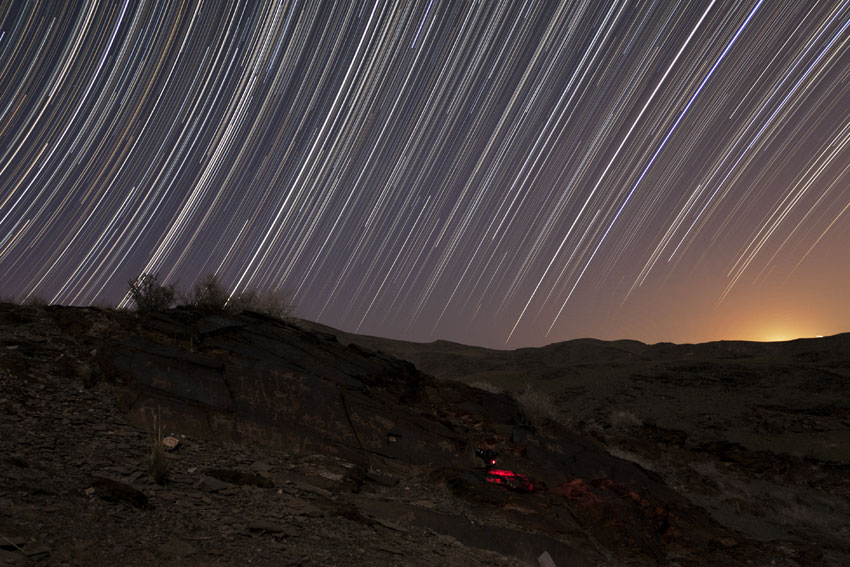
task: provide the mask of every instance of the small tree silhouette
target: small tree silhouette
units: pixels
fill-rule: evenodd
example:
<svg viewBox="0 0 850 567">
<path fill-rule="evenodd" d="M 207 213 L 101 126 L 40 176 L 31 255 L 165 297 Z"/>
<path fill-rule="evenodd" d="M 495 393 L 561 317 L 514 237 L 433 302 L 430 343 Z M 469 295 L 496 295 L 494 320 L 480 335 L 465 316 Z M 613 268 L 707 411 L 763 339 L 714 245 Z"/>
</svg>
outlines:
<svg viewBox="0 0 850 567">
<path fill-rule="evenodd" d="M 227 303 L 229 294 L 220 282 L 215 274 L 209 274 L 197 282 L 186 299 L 186 303 L 193 306 L 205 309 L 218 310 L 224 310 Z"/>
<path fill-rule="evenodd" d="M 140 275 L 137 279 L 128 281 L 130 295 L 135 303 L 138 311 L 154 311 L 167 309 L 173 304 L 175 296 L 175 289 L 173 285 L 162 285 L 158 283 L 158 275 L 148 273 Z"/>
</svg>

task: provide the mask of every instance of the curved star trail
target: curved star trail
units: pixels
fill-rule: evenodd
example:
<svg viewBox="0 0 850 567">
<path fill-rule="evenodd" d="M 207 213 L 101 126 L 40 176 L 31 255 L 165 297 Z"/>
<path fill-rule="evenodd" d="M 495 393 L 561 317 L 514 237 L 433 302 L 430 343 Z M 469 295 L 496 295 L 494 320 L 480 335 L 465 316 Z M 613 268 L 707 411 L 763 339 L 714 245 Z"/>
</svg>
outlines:
<svg viewBox="0 0 850 567">
<path fill-rule="evenodd" d="M 0 270 L 3 294 L 20 302 L 36 296 L 62 304 L 124 303 L 128 280 L 148 271 L 184 288 L 212 272 L 235 294 L 247 289 L 290 290 L 301 316 L 357 332 L 417 340 L 448 339 L 497 347 L 534 345 L 583 336 L 681 342 L 726 338 L 773 339 L 846 331 L 850 325 L 850 255 L 850 2 L 427 2 L 13 2 L 0 4 Z"/>
</svg>

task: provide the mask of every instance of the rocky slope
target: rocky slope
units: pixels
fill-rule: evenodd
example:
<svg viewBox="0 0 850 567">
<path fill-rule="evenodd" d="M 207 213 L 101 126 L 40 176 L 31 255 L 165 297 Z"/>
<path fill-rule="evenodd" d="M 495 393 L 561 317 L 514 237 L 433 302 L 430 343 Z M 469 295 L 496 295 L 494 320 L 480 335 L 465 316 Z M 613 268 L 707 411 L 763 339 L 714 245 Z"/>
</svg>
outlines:
<svg viewBox="0 0 850 567">
<path fill-rule="evenodd" d="M 820 555 L 817 561 L 806 555 L 796 558 L 803 564 L 850 565 L 850 438 L 850 334 L 777 343 L 730 341 L 690 345 L 660 344 L 648 345 L 635 341 L 576 340 L 536 349 L 497 351 L 441 341 L 426 344 L 358 336 L 328 329 L 343 343 L 353 343 L 406 358 L 422 370 L 444 380 L 460 380 L 497 390 L 518 391 L 527 384 L 550 393 L 561 411 L 562 421 L 581 436 L 597 440 L 610 452 L 659 474 L 671 488 L 711 514 L 716 521 L 757 541 L 772 542 L 779 550 L 814 543 Z"/>
<path fill-rule="evenodd" d="M 790 529 L 765 540 L 711 510 L 711 485 L 702 501 L 675 485 L 661 466 L 658 473 L 640 465 L 628 450 L 643 451 L 639 444 L 694 451 L 671 430 L 656 424 L 626 424 L 614 444 L 592 413 L 572 430 L 550 420 L 535 428 L 525 424 L 514 398 L 423 374 L 407 361 L 340 341 L 330 334 L 248 313 L 238 316 L 184 309 L 148 314 L 110 312 L 92 308 L 0 306 L 0 564 L 21 565 L 402 565 L 746 565 L 804 565 L 833 561 L 841 552 L 828 540 L 809 542 Z M 499 451 L 500 465 L 530 477 L 536 488 L 529 494 L 485 482 L 482 463 L 473 454 L 477 447 Z M 149 467 L 152 448 L 161 446 L 153 423 L 180 443 L 164 456 L 169 471 L 163 484 L 155 483 Z M 729 470 L 748 474 L 747 464 L 735 459 L 738 445 L 728 444 L 705 454 L 729 454 Z M 843 498 L 847 487 L 839 482 L 830 487 Z M 833 478 L 843 470 L 817 473 Z"/>
</svg>

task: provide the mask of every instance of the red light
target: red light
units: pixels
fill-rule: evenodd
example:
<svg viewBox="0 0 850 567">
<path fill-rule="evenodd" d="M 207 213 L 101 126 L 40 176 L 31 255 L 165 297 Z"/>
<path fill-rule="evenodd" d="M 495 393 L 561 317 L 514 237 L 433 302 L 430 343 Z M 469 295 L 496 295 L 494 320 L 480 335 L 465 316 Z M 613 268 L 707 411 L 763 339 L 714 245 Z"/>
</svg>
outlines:
<svg viewBox="0 0 850 567">
<path fill-rule="evenodd" d="M 502 485 L 514 490 L 528 492 L 532 492 L 534 489 L 533 483 L 525 476 L 509 470 L 497 469 L 492 469 L 487 472 L 486 481 L 492 483 Z"/>
<path fill-rule="evenodd" d="M 515 475 L 516 474 L 511 471 L 499 469 L 494 469 L 489 471 L 490 474 L 493 474 L 504 477 L 508 477 L 515 476 Z"/>
</svg>

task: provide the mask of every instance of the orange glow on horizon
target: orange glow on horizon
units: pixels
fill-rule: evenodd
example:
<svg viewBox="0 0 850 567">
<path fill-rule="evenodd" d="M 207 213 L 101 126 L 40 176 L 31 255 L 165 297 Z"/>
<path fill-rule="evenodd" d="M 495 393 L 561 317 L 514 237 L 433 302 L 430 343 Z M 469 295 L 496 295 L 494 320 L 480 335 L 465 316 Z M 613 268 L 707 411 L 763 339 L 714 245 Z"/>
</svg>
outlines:
<svg viewBox="0 0 850 567">
<path fill-rule="evenodd" d="M 740 321 L 739 332 L 729 333 L 727 328 L 727 334 L 731 336 L 724 337 L 723 340 L 741 340 L 761 342 L 782 342 L 805 338 L 814 338 L 820 336 L 834 334 L 841 331 L 830 332 L 829 326 L 822 321 L 818 321 L 810 315 L 802 314 L 782 313 L 784 314 L 764 317 L 752 315 Z"/>
<path fill-rule="evenodd" d="M 781 342 L 788 341 L 800 338 L 808 338 L 805 334 L 783 329 L 771 329 L 765 331 L 761 336 L 757 336 L 751 340 L 759 342 Z"/>
<path fill-rule="evenodd" d="M 726 333 L 730 335 L 721 340 L 740 340 L 760 342 L 783 342 L 803 338 L 814 338 L 819 335 L 825 334 L 823 325 L 806 317 L 796 317 L 787 313 L 783 316 L 763 317 L 753 316 L 740 322 L 739 332 Z"/>
</svg>

